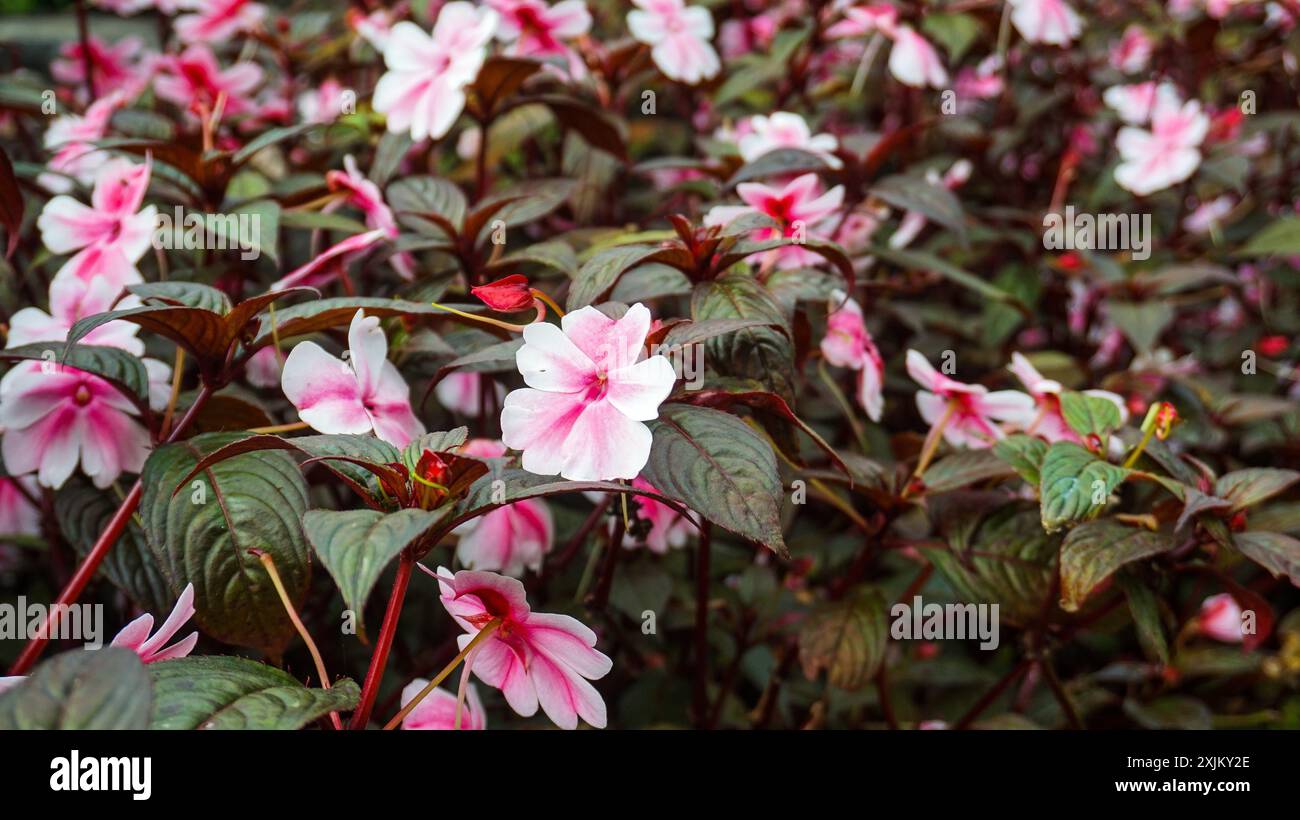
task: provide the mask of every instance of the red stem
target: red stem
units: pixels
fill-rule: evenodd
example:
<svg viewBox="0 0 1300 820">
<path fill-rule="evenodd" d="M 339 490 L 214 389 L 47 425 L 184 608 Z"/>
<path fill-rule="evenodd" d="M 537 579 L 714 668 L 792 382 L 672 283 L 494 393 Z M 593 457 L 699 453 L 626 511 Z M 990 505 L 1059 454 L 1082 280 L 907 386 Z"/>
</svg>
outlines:
<svg viewBox="0 0 1300 820">
<path fill-rule="evenodd" d="M 93 76 L 93 62 L 89 42 L 89 35 L 87 14 L 84 0 L 76 0 L 75 5 L 79 39 L 82 49 L 82 58 L 85 75 L 85 81 L 88 98 L 87 105 L 94 102 L 96 98 L 95 86 Z"/>
<path fill-rule="evenodd" d="M 9 671 L 9 675 L 21 675 L 27 672 L 43 652 L 58 623 L 58 616 L 77 600 L 97 571 L 100 565 L 118 539 L 138 507 L 142 493 L 142 482 L 138 478 L 94 545 L 50 609 L 46 625 L 39 636 L 31 639 Z M 178 439 L 210 396 L 213 389 L 205 385 L 182 419 L 174 427 L 166 442 L 171 443 Z"/>
<path fill-rule="evenodd" d="M 393 641 L 415 560 L 408 552 L 403 551 L 399 557 L 399 564 L 381 628 L 366 676 L 360 702 L 349 723 L 349 729 L 364 729 L 368 723 Z"/>
<path fill-rule="evenodd" d="M 711 535 L 711 523 L 705 522 L 701 528 L 697 546 L 696 582 L 695 643 L 695 674 L 693 700 L 695 721 L 698 728 L 707 728 L 708 718 L 707 679 L 708 671 L 708 612 Z"/>
</svg>

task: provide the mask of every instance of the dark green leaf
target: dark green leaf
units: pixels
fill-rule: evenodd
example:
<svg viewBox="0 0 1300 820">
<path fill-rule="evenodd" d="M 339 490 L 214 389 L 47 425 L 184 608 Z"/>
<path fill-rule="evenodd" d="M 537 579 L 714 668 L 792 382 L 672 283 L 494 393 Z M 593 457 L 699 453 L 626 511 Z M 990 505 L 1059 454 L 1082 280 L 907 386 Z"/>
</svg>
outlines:
<svg viewBox="0 0 1300 820">
<path fill-rule="evenodd" d="M 248 659 L 226 656 L 202 656 L 163 661 L 149 665 L 148 671 L 153 680 L 154 705 L 149 728 L 167 730 L 220 729 L 297 730 L 332 711 L 350 710 L 356 706 L 360 694 L 356 683 L 344 677 L 327 689 L 307 688 L 283 671 Z"/>
<path fill-rule="evenodd" d="M 153 695 L 150 680 L 139 657 L 130 650 L 110 646 L 95 650 L 81 650 L 62 653 L 40 664 L 31 676 L 0 696 L 0 730 L 38 729 L 43 730 L 65 730 L 143 729 L 147 728 Z"/>
<path fill-rule="evenodd" d="M 1110 519 L 1080 524 L 1066 536 L 1061 549 L 1061 607 L 1067 611 L 1076 611 L 1092 592 L 1116 571 L 1127 564 L 1169 551 L 1177 544 L 1167 535 L 1139 528 L 1126 526 Z"/>
</svg>

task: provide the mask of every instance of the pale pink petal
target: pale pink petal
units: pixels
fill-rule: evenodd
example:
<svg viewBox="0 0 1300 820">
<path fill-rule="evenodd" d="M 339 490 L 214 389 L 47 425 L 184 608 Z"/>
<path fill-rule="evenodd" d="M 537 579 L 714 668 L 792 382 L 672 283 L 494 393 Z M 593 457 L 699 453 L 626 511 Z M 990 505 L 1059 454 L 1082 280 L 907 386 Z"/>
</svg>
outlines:
<svg viewBox="0 0 1300 820">
<path fill-rule="evenodd" d="M 364 433 L 372 430 L 372 423 L 364 405 L 355 375 L 347 364 L 328 354 L 316 343 L 308 341 L 296 345 L 287 358 L 282 372 L 281 385 L 286 396 L 297 409 L 301 418 L 318 431 L 325 433 Z"/>
</svg>

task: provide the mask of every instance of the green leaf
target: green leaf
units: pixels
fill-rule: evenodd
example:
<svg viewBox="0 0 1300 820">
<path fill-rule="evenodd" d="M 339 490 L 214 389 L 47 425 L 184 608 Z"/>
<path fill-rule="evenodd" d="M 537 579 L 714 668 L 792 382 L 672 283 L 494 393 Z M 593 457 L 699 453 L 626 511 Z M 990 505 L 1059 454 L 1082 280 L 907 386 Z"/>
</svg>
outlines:
<svg viewBox="0 0 1300 820">
<path fill-rule="evenodd" d="M 970 537 L 968 546 L 959 540 L 947 549 L 926 548 L 922 550 L 954 587 L 962 602 L 999 604 L 1001 618 L 1011 625 L 1024 625 L 1040 617 L 1050 588 L 1060 539 L 1044 532 L 1039 522 L 1037 510 L 1027 506 L 1012 504 L 999 509 L 980 522 Z"/>
<path fill-rule="evenodd" d="M 196 282 L 178 281 L 161 282 L 127 285 L 127 291 L 141 298 L 144 303 L 157 302 L 165 305 L 182 306 L 201 309 L 223 315 L 227 314 L 232 306 L 228 296 L 216 288 Z"/>
<path fill-rule="evenodd" d="M 927 493 L 940 493 L 955 490 L 971 484 L 988 480 L 1007 478 L 1013 475 L 1013 471 L 1006 462 L 987 450 L 963 450 L 944 457 L 930 466 L 921 477 Z"/>
<path fill-rule="evenodd" d="M 1097 396 L 1071 391 L 1065 391 L 1060 394 L 1061 412 L 1068 425 L 1081 437 L 1086 440 L 1089 435 L 1094 435 L 1104 441 L 1112 431 L 1118 428 L 1122 422 L 1119 408 L 1110 400 Z"/>
<path fill-rule="evenodd" d="M 463 426 L 449 431 L 440 431 L 427 433 L 413 439 L 402 451 L 400 461 L 413 471 L 426 450 L 436 453 L 452 451 L 465 443 L 468 437 L 468 428 Z"/>
<path fill-rule="evenodd" d="M 1169 551 L 1176 545 L 1172 537 L 1144 529 L 1126 526 L 1110 519 L 1081 524 L 1069 533 L 1062 544 L 1060 568 L 1061 584 L 1061 607 L 1067 611 L 1076 611 L 1092 592 L 1116 571 L 1127 564 Z"/>
<path fill-rule="evenodd" d="M 127 524 L 121 536 L 100 565 L 99 573 L 128 595 L 142 610 L 157 613 L 169 611 L 176 599 L 158 568 L 143 533 L 133 517 Z M 79 556 L 86 556 L 120 505 L 120 500 L 109 490 L 98 490 L 85 480 L 77 476 L 55 492 L 54 509 L 60 530 Z"/>
<path fill-rule="evenodd" d="M 950 229 L 964 243 L 966 239 L 965 217 L 959 200 L 949 189 L 941 184 L 933 184 L 922 178 L 910 175 L 896 174 L 877 181 L 870 189 L 870 193 L 901 210 L 918 212 L 931 221 Z"/>
<path fill-rule="evenodd" d="M 871 253 L 887 262 L 907 270 L 935 273 L 990 300 L 1009 305 L 1025 315 L 1029 315 L 1029 310 L 1017 297 L 970 272 L 956 266 L 937 256 L 920 251 L 898 250 L 882 246 L 873 246 Z"/>
<path fill-rule="evenodd" d="M 831 685 L 848 690 L 860 689 L 874 678 L 883 659 L 888 640 L 888 631 L 884 600 L 876 590 L 865 590 L 845 600 L 831 603 L 810 614 L 800 630 L 798 641 L 800 663 L 806 677 L 812 681 L 824 669 Z"/>
<path fill-rule="evenodd" d="M 599 252 L 584 263 L 579 270 L 569 290 L 565 309 L 571 311 L 596 303 L 614 286 L 623 273 L 643 263 L 662 251 L 659 247 L 643 245 L 615 246 Z"/>
<path fill-rule="evenodd" d="M 64 730 L 142 729 L 147 727 L 153 697 L 151 683 L 140 658 L 130 650 L 110 646 L 95 650 L 81 650 L 62 653 L 40 664 L 32 675 L 0 696 L 0 730 L 34 729 L 47 730 Z"/>
<path fill-rule="evenodd" d="M 1290 255 L 1300 254 L 1300 216 L 1285 216 L 1274 221 L 1253 235 L 1242 248 L 1235 253 L 1236 256 L 1253 256 Z"/>
<path fill-rule="evenodd" d="M 346 605 L 355 615 L 364 635 L 363 615 L 367 600 L 382 571 L 403 549 L 431 529 L 446 513 L 415 509 L 405 509 L 388 515 L 372 510 L 352 510 L 346 511 L 310 510 L 303 517 L 304 530 L 317 555 L 340 589 Z"/>
<path fill-rule="evenodd" d="M 354 219 L 335 213 L 328 213 L 317 211 L 286 211 L 281 215 L 280 222 L 281 226 L 293 229 L 330 231 L 346 235 L 352 235 L 363 233 L 368 230 L 366 225 Z"/>
<path fill-rule="evenodd" d="M 943 46 L 948 55 L 950 64 L 957 64 L 969 48 L 981 34 L 981 27 L 978 19 L 971 15 L 960 13 L 943 13 L 933 12 L 925 15 L 922 21 L 922 29 Z"/>
<path fill-rule="evenodd" d="M 1264 567 L 1275 577 L 1287 576 L 1293 585 L 1300 587 L 1300 540 L 1281 533 L 1258 531 L 1250 531 L 1233 534 L 1232 538 L 1236 548 L 1249 558 Z"/>
<path fill-rule="evenodd" d="M 65 346 L 63 342 L 35 342 L 29 344 L 0 350 L 0 359 L 41 361 L 46 368 L 58 368 L 65 365 L 104 378 L 139 407 L 148 407 L 148 373 L 138 357 L 117 348 L 76 344 Z"/>
<path fill-rule="evenodd" d="M 429 176 L 416 176 L 399 179 L 387 188 L 388 201 L 402 225 L 418 233 L 429 235 L 450 236 L 447 226 L 459 231 L 467 208 L 466 198 L 457 186 L 448 180 Z M 418 216 L 435 214 L 442 220 L 432 220 Z"/>
<path fill-rule="evenodd" d="M 359 309 L 364 309 L 366 315 L 387 318 L 397 316 L 449 316 L 448 312 L 429 303 L 374 297 L 356 297 L 344 296 L 308 301 L 275 311 L 276 327 L 281 340 L 317 332 L 349 324 Z M 273 342 L 274 338 L 267 319 L 264 330 L 250 346 L 249 350 L 255 350 Z M 467 312 L 482 311 L 482 305 L 455 306 Z"/>
<path fill-rule="evenodd" d="M 148 665 L 148 671 L 153 680 L 154 704 L 149 728 L 170 730 L 225 729 L 297 730 L 332 711 L 345 711 L 355 707 L 359 699 L 359 689 L 353 681 L 343 678 L 327 689 L 307 688 L 283 671 L 243 658 L 227 656 L 200 656 L 164 661 Z"/>
<path fill-rule="evenodd" d="M 993 447 L 993 453 L 1009 464 L 1027 482 L 1035 487 L 1039 487 L 1041 465 L 1048 449 L 1048 444 L 1041 439 L 1023 434 L 1013 434 L 996 442 Z"/>
<path fill-rule="evenodd" d="M 1131 574 L 1121 574 L 1119 581 L 1125 593 L 1130 611 L 1133 617 L 1139 642 L 1147 655 L 1162 664 L 1167 665 L 1170 660 L 1168 644 L 1160 611 L 1160 601 L 1152 591 Z"/>
<path fill-rule="evenodd" d="M 661 406 L 659 419 L 649 423 L 654 437 L 649 461 L 641 473 L 648 482 L 667 497 L 681 502 L 717 525 L 759 543 L 784 556 L 788 554 L 782 535 L 780 518 L 783 490 L 774 455 L 769 444 L 740 419 L 719 411 L 687 405 L 669 404 Z"/>
<path fill-rule="evenodd" d="M 815 154 L 797 148 L 779 148 L 769 152 L 746 164 L 736 171 L 727 182 L 727 186 L 731 187 L 744 182 L 776 176 L 795 175 L 826 170 L 827 166 L 825 160 Z"/>
<path fill-rule="evenodd" d="M 193 582 L 195 589 L 196 621 L 205 633 L 225 642 L 278 654 L 295 633 L 263 565 L 247 551 L 257 547 L 271 554 L 292 603 L 300 607 L 306 593 L 310 566 L 300 518 L 307 508 L 307 489 L 296 462 L 283 451 L 247 452 L 203 469 L 177 496 L 172 493 L 203 457 L 247 436 L 228 433 L 209 433 L 155 450 L 146 462 L 141 478 L 144 489 L 139 511 L 150 546 L 174 592 Z"/>
<path fill-rule="evenodd" d="M 1146 704 L 1130 699 L 1124 701 L 1123 708 L 1125 713 L 1143 728 L 1156 730 L 1165 729 L 1206 730 L 1213 728 L 1213 717 L 1208 707 L 1202 702 L 1191 697 L 1179 696 L 1166 696 Z"/>
<path fill-rule="evenodd" d="M 1171 324 L 1176 315 L 1174 307 L 1166 301 L 1124 302 L 1112 300 L 1106 304 L 1106 314 L 1111 319 L 1133 346 L 1137 352 L 1143 354 L 1151 352 L 1167 327 Z"/>
<path fill-rule="evenodd" d="M 789 334 L 789 326 L 780 306 L 762 284 L 751 277 L 738 273 L 729 273 L 698 286 L 693 294 L 691 309 L 693 321 L 702 322 L 718 319 L 738 319 L 756 321 L 758 325 L 709 339 L 705 344 L 704 354 L 710 368 L 722 375 L 755 380 L 790 404 L 794 404 L 794 347 Z"/>
<path fill-rule="evenodd" d="M 248 161 L 261 150 L 288 140 L 295 139 L 308 131 L 322 127 L 320 123 L 309 123 L 276 128 L 263 132 L 243 146 L 231 156 L 231 166 L 238 166 Z"/>
<path fill-rule="evenodd" d="M 1082 446 L 1069 442 L 1056 442 L 1049 447 L 1041 465 L 1040 495 L 1042 526 L 1049 532 L 1098 515 L 1105 506 L 1113 490 L 1126 479 L 1129 471 L 1102 460 Z"/>
<path fill-rule="evenodd" d="M 1215 495 L 1231 502 L 1233 512 L 1252 507 L 1282 492 L 1300 480 L 1300 472 L 1293 470 L 1273 468 L 1249 468 L 1225 474 L 1217 480 L 1215 486 Z"/>
</svg>

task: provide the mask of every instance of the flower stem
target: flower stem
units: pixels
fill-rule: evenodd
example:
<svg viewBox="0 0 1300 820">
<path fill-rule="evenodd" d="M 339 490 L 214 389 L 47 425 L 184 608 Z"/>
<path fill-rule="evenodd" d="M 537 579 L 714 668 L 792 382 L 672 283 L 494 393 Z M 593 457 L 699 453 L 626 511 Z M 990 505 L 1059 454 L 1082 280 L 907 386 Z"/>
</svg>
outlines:
<svg viewBox="0 0 1300 820">
<path fill-rule="evenodd" d="M 181 386 L 182 373 L 185 361 L 185 351 L 183 347 L 177 346 L 173 370 L 170 398 L 165 410 L 159 433 L 160 438 L 166 437 L 169 433 Z"/>
<path fill-rule="evenodd" d="M 933 458 L 942 439 L 942 433 L 956 411 L 956 402 L 950 400 L 945 410 L 944 414 L 930 431 L 924 443 L 920 458 L 913 474 L 913 479 L 919 478 L 927 469 Z"/>
<path fill-rule="evenodd" d="M 298 422 L 254 428 L 249 428 L 246 432 L 257 434 L 275 434 L 300 430 L 309 428 L 309 424 L 303 420 Z"/>
<path fill-rule="evenodd" d="M 391 647 L 415 560 L 404 550 L 400 555 L 396 575 L 379 635 L 371 659 L 358 708 L 353 714 L 349 725 L 349 729 L 364 729 L 368 722 Z"/>
<path fill-rule="evenodd" d="M 37 632 L 37 636 L 30 640 L 9 670 L 10 675 L 24 675 L 41 655 L 56 627 L 60 613 L 68 611 L 70 605 L 76 601 L 124 530 L 138 507 L 143 489 L 141 481 L 137 479 L 95 543 L 49 610 L 49 614 L 45 627 Z M 168 436 L 166 443 L 172 443 L 180 437 L 212 394 L 212 388 L 205 383 L 193 403 Z"/>
<path fill-rule="evenodd" d="M 525 326 L 510 323 L 488 317 L 472 314 L 434 302 L 429 302 L 432 306 L 469 320 L 498 327 L 514 333 L 522 333 Z"/>
<path fill-rule="evenodd" d="M 253 548 L 248 551 L 260 560 L 265 568 L 291 621 L 310 652 L 323 688 L 330 689 L 330 680 L 318 648 L 296 612 L 275 566 L 273 556 L 264 550 Z M 337 711 L 330 711 L 330 717 L 335 730 L 343 729 Z"/>
<path fill-rule="evenodd" d="M 534 288 L 529 290 L 535 299 L 539 300 L 549 307 L 559 318 L 565 316 L 565 311 L 548 295 L 538 289 Z"/>
<path fill-rule="evenodd" d="M 396 728 L 406 716 L 450 674 L 479 644 L 494 633 L 502 624 L 502 620 L 498 618 L 491 621 L 481 630 L 474 637 L 443 669 L 440 673 L 436 676 L 384 726 L 384 730 L 390 730 Z"/>
</svg>

